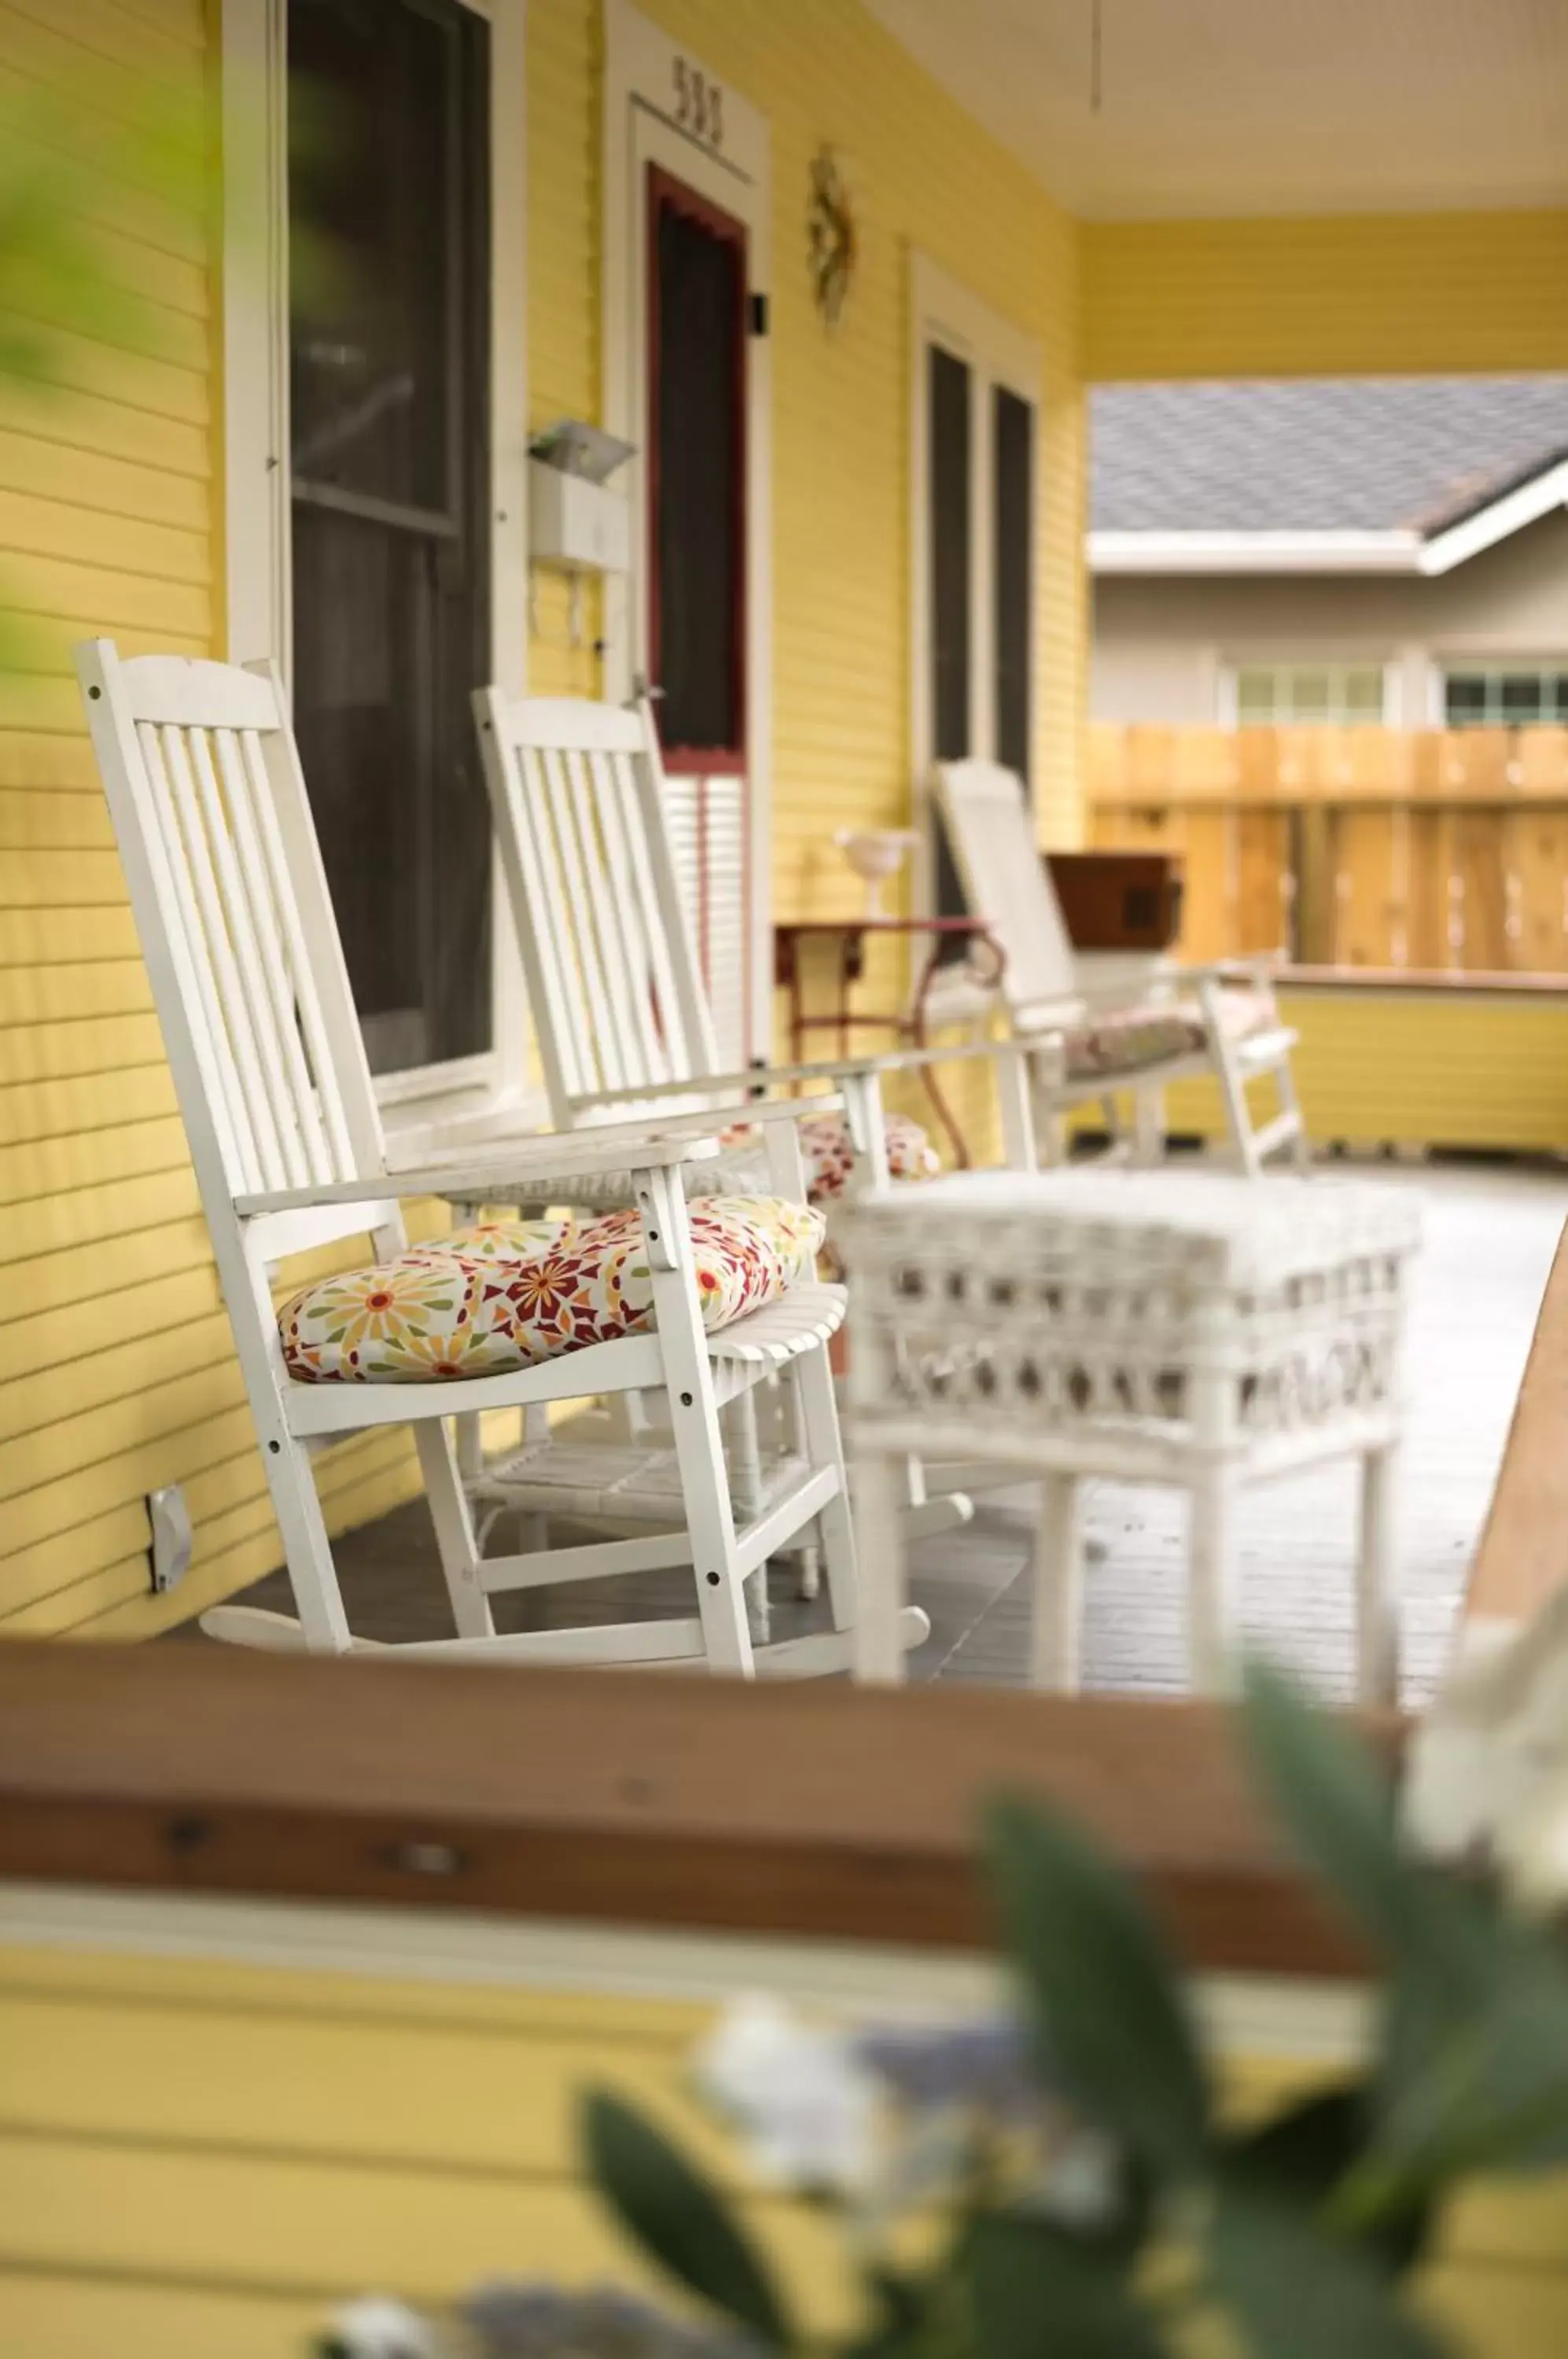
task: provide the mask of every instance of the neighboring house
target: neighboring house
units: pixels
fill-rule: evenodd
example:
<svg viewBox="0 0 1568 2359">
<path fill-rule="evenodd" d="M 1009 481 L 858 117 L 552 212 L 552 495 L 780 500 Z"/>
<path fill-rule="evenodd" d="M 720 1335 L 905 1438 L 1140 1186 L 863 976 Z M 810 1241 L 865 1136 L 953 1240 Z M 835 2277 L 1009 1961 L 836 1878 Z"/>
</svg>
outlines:
<svg viewBox="0 0 1568 2359">
<path fill-rule="evenodd" d="M 1097 721 L 1209 726 L 1292 722 L 1412 726 L 1568 721 L 1568 375 L 1530 376 L 1132 385 L 1097 389 L 1091 398 L 1092 494 L 1089 548 L 1094 583 L 1093 715 Z"/>
</svg>

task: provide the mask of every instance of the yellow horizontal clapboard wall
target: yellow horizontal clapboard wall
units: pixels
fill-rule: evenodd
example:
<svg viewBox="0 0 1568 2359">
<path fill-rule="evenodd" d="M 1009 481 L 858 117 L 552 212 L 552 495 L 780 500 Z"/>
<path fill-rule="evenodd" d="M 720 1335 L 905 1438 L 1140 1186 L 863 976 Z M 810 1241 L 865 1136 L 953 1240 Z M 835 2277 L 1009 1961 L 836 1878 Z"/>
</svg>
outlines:
<svg viewBox="0 0 1568 2359">
<path fill-rule="evenodd" d="M 1293 1070 L 1310 1138 L 1319 1147 L 1427 1147 L 1514 1154 L 1568 1155 L 1568 993 L 1402 986 L 1396 982 L 1360 983 L 1351 973 L 1343 981 L 1279 990 L 1280 1014 L 1300 1034 Z M 1178 1084 L 1166 1093 L 1166 1127 L 1176 1136 L 1221 1137 L 1225 1127 L 1216 1083 L 1197 1080 Z M 1086 1108 L 1075 1120 L 1083 1130 L 1104 1122 L 1098 1109 Z M 1255 1110 L 1267 1114 L 1270 1083 L 1258 1085 Z"/>
<path fill-rule="evenodd" d="M 1085 636 L 1082 399 L 1076 374 L 1077 237 L 1074 224 L 854 0 L 792 0 L 789 6 L 733 5 L 733 0 L 642 0 L 644 12 L 768 117 L 771 139 L 774 707 L 772 842 L 774 914 L 779 919 L 841 915 L 861 908 L 863 890 L 832 842 L 836 827 L 904 825 L 909 817 L 910 593 L 909 564 L 909 252 L 920 249 L 1039 342 L 1042 379 L 1036 530 L 1036 759 L 1042 826 L 1052 841 L 1075 840 Z M 530 404 L 540 420 L 597 402 L 600 327 L 598 264 L 599 0 L 550 0 L 529 15 Z M 856 218 L 856 271 L 838 327 L 829 334 L 811 304 L 805 224 L 811 158 L 825 142 L 838 149 Z M 545 608 L 531 662 L 539 684 L 593 691 L 593 669 L 564 643 L 564 614 Z M 860 1006 L 887 1009 L 904 995 L 902 955 L 873 952 Z M 953 1093 L 975 1144 L 988 1141 L 993 1113 L 985 1086 L 964 1072 Z"/>
<path fill-rule="evenodd" d="M 572 2126 L 579 2091 L 604 2082 L 655 2111 L 702 2162 L 738 2189 L 746 2185 L 737 2152 L 691 2101 L 687 2063 L 712 2012 L 691 2002 L 550 1987 L 529 1989 L 73 1950 L 0 1950 L 0 2346 L 24 2359 L 296 2359 L 332 2303 L 371 2288 L 435 2303 L 494 2275 L 649 2287 L 650 2280 L 581 2180 Z M 1560 2182 L 1476 2197 L 1457 2217 L 1431 2283 L 1432 2300 L 1480 2359 L 1552 2359 L 1568 2336 L 1568 2192 Z M 821 2328 L 847 2323 L 849 2294 L 838 2244 L 819 2219 L 747 2187 L 746 2202 L 807 2318 Z M 1244 2053 L 1230 2059 L 1233 2099 L 1249 2108 L 1317 2069 Z"/>
<path fill-rule="evenodd" d="M 193 1184 L 66 653 L 72 637 L 107 628 L 129 649 L 222 647 L 217 455 L 223 392 L 214 361 L 221 292 L 204 207 L 147 184 L 84 132 L 82 197 L 125 299 L 99 338 L 73 331 L 57 340 L 58 388 L 0 383 L 0 627 L 30 626 L 24 672 L 4 681 L 0 722 L 0 1634 L 150 1635 L 270 1568 L 278 1547 L 229 1353 Z M 1074 225 L 854 0 L 737 7 L 729 0 L 648 0 L 648 13 L 768 116 L 774 147 L 775 912 L 784 918 L 849 908 L 859 893 L 829 841 L 837 824 L 898 821 L 909 812 L 908 266 L 918 246 L 1040 341 L 1043 380 L 1037 530 L 1037 768 L 1049 840 L 1076 839 L 1083 660 L 1082 367 L 1095 375 L 1287 367 L 1559 365 L 1563 361 L 1563 215 L 1408 223 Z M 603 36 L 598 0 L 536 0 L 528 12 L 528 341 L 532 418 L 597 414 L 600 394 L 600 106 Z M 217 61 L 219 0 L 0 0 L 0 90 L 18 94 L 90 81 L 96 107 L 130 119 L 143 95 L 210 90 Z M 839 147 L 859 219 L 860 266 L 843 321 L 829 336 L 811 307 L 803 222 L 810 158 L 824 140 Z M 375 1516 L 415 1488 L 413 1459 L 400 1437 L 373 1437 L 333 1453 L 320 1473 L 336 1528 Z M 168 1601 L 147 1594 L 145 1493 L 169 1480 L 186 1484 L 198 1523 L 195 1572 Z M 541 582 L 529 665 L 539 688 L 593 693 L 599 680 L 592 646 L 571 646 L 563 598 Z M 986 1086 L 971 1074 L 953 1092 L 973 1143 L 990 1140 Z M 886 1005 L 898 978 L 881 969 L 866 993 Z"/>
<path fill-rule="evenodd" d="M 1082 231 L 1082 366 L 1088 380 L 1351 375 L 1510 373 L 1568 369 L 1568 209 L 1407 215 L 1086 223 Z"/>
<path fill-rule="evenodd" d="M 221 648 L 216 455 L 222 400 L 212 335 L 221 293 L 201 206 L 102 175 L 87 198 L 129 302 L 113 340 L 62 339 L 60 391 L 0 386 L 0 610 L 25 611 L 35 630 L 25 679 L 6 681 L 0 726 L 0 1635 L 147 1636 L 271 1568 L 278 1553 L 129 911 L 68 664 L 72 638 L 108 629 L 127 647 L 207 653 Z M 1040 336 L 1047 368 L 1040 533 L 1042 770 L 1059 829 L 1072 823 L 1082 667 L 1081 500 L 1073 226 L 852 0 L 819 0 L 777 12 L 662 0 L 651 11 L 768 114 L 774 131 L 778 862 L 782 914 L 859 894 L 827 839 L 843 819 L 891 820 L 908 809 L 907 255 L 919 243 Z M 539 0 L 528 11 L 529 401 L 535 422 L 599 408 L 601 22 L 598 0 Z M 201 0 L 0 0 L 0 83 L 25 87 L 91 73 L 97 88 L 198 94 L 217 66 L 218 10 Z M 844 145 L 861 212 L 863 261 L 850 311 L 830 340 L 809 303 L 802 218 L 809 158 L 828 136 Z M 375 1516 L 416 1488 L 415 1462 L 400 1435 L 351 1442 L 320 1467 L 330 1522 L 338 1529 Z M 193 1574 L 166 1601 L 147 1595 L 146 1492 L 172 1480 L 185 1484 L 198 1531 Z M 539 689 L 595 693 L 596 658 L 569 643 L 565 603 L 541 581 L 529 669 Z"/>
</svg>

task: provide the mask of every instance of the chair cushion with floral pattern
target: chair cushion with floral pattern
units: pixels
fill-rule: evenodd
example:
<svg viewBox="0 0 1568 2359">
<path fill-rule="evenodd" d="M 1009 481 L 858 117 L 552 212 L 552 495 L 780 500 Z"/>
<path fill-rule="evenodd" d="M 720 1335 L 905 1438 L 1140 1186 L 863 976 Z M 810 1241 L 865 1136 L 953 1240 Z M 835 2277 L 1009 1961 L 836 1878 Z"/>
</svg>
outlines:
<svg viewBox="0 0 1568 2359">
<path fill-rule="evenodd" d="M 844 1195 L 854 1160 L 847 1125 L 839 1114 L 800 1119 L 798 1131 L 811 1203 L 828 1203 Z M 884 1118 L 889 1176 L 898 1180 L 935 1177 L 942 1166 L 923 1127 L 909 1116 L 888 1112 Z M 735 1125 L 722 1134 L 722 1144 L 734 1169 L 736 1156 L 761 1147 L 754 1127 Z"/>
<path fill-rule="evenodd" d="M 443 1239 L 384 1264 L 321 1278 L 294 1296 L 278 1314 L 285 1362 L 291 1378 L 303 1382 L 441 1382 L 501 1374 L 539 1364 L 591 1345 L 647 1331 L 653 1323 L 652 1285 L 639 1216 L 627 1211 L 585 1223 L 525 1260 L 459 1251 L 460 1238 Z M 710 1199 L 689 1207 L 694 1268 L 704 1328 L 713 1332 L 782 1294 L 814 1270 L 825 1227 L 821 1212 L 778 1198 Z"/>
<path fill-rule="evenodd" d="M 1207 1045 L 1207 1028 L 1202 1006 L 1196 1000 L 1175 1000 L 1110 1011 L 1065 1035 L 1068 1078 L 1075 1081 L 1127 1073 L 1203 1050 Z M 1241 1039 L 1279 1021 L 1273 994 L 1266 987 L 1225 988 L 1219 995 L 1220 1021 L 1228 1038 Z"/>
</svg>

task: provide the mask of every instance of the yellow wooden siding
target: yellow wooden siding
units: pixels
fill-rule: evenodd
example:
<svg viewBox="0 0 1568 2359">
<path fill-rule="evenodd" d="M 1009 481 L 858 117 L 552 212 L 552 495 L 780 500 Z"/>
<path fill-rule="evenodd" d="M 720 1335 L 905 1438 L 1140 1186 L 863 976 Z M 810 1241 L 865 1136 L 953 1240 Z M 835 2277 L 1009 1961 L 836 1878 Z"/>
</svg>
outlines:
<svg viewBox="0 0 1568 2359">
<path fill-rule="evenodd" d="M 1078 239 L 1073 223 L 853 0 L 796 0 L 789 8 L 735 7 L 725 0 L 653 0 L 645 11 L 768 118 L 771 135 L 774 518 L 773 914 L 782 919 L 855 909 L 863 892 L 831 841 L 836 826 L 905 824 L 910 813 L 909 253 L 921 249 L 1039 342 L 1043 377 L 1038 468 L 1035 766 L 1044 840 L 1076 842 L 1086 612 L 1081 554 L 1083 520 L 1082 407 L 1074 364 Z M 530 12 L 531 381 L 534 414 L 541 419 L 595 390 L 600 334 L 596 263 L 599 92 L 582 80 L 600 44 L 598 0 L 555 0 Z M 839 148 L 857 217 L 858 266 L 839 328 L 828 334 L 811 305 L 804 223 L 811 159 L 823 141 Z M 974 1145 L 986 1152 L 996 1140 L 990 1085 L 973 1071 L 958 1075 L 952 1094 Z M 872 959 L 862 1005 L 897 1006 L 905 987 L 900 952 Z M 583 667 L 553 647 L 536 647 L 535 677 L 577 684 Z M 563 258 L 550 226 L 580 243 Z"/>
<path fill-rule="evenodd" d="M 1293 1068 L 1310 1136 L 1318 1147 L 1431 1147 L 1497 1152 L 1568 1154 L 1568 996 L 1347 988 L 1280 993 L 1281 1014 L 1301 1036 Z M 1176 1134 L 1219 1137 L 1224 1125 L 1215 1084 L 1196 1080 L 1172 1087 L 1166 1096 L 1167 1126 Z M 1271 1085 L 1264 1082 L 1255 1091 L 1255 1108 L 1265 1114 L 1273 1104 Z M 1088 1107 L 1078 1118 L 1079 1127 L 1093 1128 L 1103 1117 Z"/>
<path fill-rule="evenodd" d="M 23 672 L 0 686 L 0 1634 L 141 1634 L 196 1609 L 277 1562 L 277 1541 L 155 1016 L 69 658 L 73 638 L 108 629 L 125 645 L 208 653 L 217 645 L 219 594 L 214 541 L 215 343 L 205 212 L 126 177 L 138 168 L 92 126 L 126 122 L 143 101 L 200 100 L 212 58 L 201 0 L 0 0 L 0 91 L 13 99 L 67 82 L 89 94 L 81 131 L 62 126 L 90 171 L 73 201 L 98 230 L 104 264 L 125 298 L 99 342 L 73 332 L 57 341 L 60 389 L 0 383 L 0 611 L 24 629 Z M 335 1527 L 378 1514 L 418 1484 L 407 1439 L 397 1434 L 354 1442 L 322 1463 L 322 1492 Z M 181 1481 L 197 1523 L 197 1565 L 189 1584 L 168 1602 L 147 1596 L 146 1492 Z"/>
<path fill-rule="evenodd" d="M 1085 224 L 1082 233 L 1083 370 L 1089 380 L 1264 375 L 1513 372 L 1568 369 L 1568 210 L 1442 214 Z"/>
<path fill-rule="evenodd" d="M 270 1569 L 278 1549 L 169 1076 L 68 659 L 72 638 L 109 629 L 128 647 L 208 653 L 220 645 L 215 340 L 206 221 L 110 168 L 84 129 L 80 204 L 127 300 L 102 342 L 71 332 L 56 340 L 61 392 L 0 385 L 0 612 L 29 625 L 26 674 L 5 683 L 0 770 L 0 1633 L 147 1636 Z M 891 819 L 908 809 L 907 255 L 921 244 L 1041 337 L 1047 374 L 1041 539 L 1041 771 L 1058 832 L 1070 832 L 1082 658 L 1078 415 L 1071 372 L 1075 299 L 1073 227 L 855 5 L 784 11 L 671 10 L 669 23 L 773 119 L 775 141 L 779 909 L 845 905 L 856 890 L 825 840 L 845 816 Z M 597 414 L 600 400 L 599 165 L 602 38 L 597 0 L 553 0 L 528 12 L 528 342 L 532 419 Z M 83 77 L 112 122 L 159 90 L 200 91 L 215 39 L 201 0 L 0 0 L 0 92 Z M 800 217 L 809 155 L 829 135 L 847 146 L 865 219 L 865 266 L 843 331 L 826 339 L 809 306 Z M 334 1528 L 374 1516 L 418 1488 L 406 1436 L 353 1441 L 320 1463 L 321 1488 Z M 529 668 L 537 688 L 595 692 L 596 600 L 572 647 L 564 588 L 540 579 Z M 147 1595 L 145 1493 L 167 1481 L 184 1483 L 198 1528 L 194 1571 L 167 1601 Z"/>
<path fill-rule="evenodd" d="M 572 2281 L 649 2282 L 577 2175 L 572 2122 L 580 2091 L 604 2082 L 652 2110 L 745 2199 L 809 2320 L 822 2328 L 845 2324 L 848 2295 L 838 2245 L 821 2222 L 746 2185 L 735 2148 L 691 2103 L 685 2068 L 709 2013 L 686 2002 L 349 1976 L 234 1964 L 16 1948 L 0 1954 L 0 2044 L 8 2060 L 0 2105 L 0 2346 L 26 2359 L 296 2359 L 328 2305 L 368 2288 L 436 2302 L 495 2272 Z M 1568 2332 L 1564 2190 L 1553 2183 L 1472 2199 L 1455 2218 L 1432 2286 L 1435 2301 L 1497 2359 L 1550 2359 Z M 1233 2101 L 1248 2109 L 1302 2080 L 1301 2068 L 1240 2057 L 1232 2061 Z"/>
</svg>

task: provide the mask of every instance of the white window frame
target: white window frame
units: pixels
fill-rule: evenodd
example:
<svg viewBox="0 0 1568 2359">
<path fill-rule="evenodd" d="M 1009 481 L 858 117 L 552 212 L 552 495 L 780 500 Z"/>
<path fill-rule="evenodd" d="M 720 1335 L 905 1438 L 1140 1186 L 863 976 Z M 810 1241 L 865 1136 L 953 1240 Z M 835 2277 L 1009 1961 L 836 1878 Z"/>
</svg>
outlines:
<svg viewBox="0 0 1568 2359">
<path fill-rule="evenodd" d="M 626 0 L 604 0 L 605 49 L 602 131 L 603 206 L 602 336 L 604 428 L 635 446 L 624 476 L 633 520 L 633 574 L 606 580 L 604 674 L 606 697 L 617 701 L 630 698 L 647 659 L 646 587 L 650 574 L 644 444 L 648 412 L 644 311 L 647 232 L 637 164 L 652 160 L 685 177 L 746 226 L 749 290 L 772 307 L 771 139 L 768 117 Z M 771 324 L 768 334 L 752 339 L 748 365 L 746 645 L 747 935 L 751 1056 L 772 1060 L 772 678 L 773 610 Z M 713 121 L 712 104 L 691 103 L 697 86 L 719 95 L 717 143 L 700 127 Z"/>
<path fill-rule="evenodd" d="M 910 720 L 914 820 L 922 844 L 916 856 L 913 907 L 927 915 L 935 908 L 935 868 L 931 784 L 934 753 L 931 706 L 930 429 L 928 348 L 936 342 L 967 364 L 972 372 L 970 605 L 970 741 L 976 758 L 996 757 L 994 590 L 995 555 L 992 532 L 994 391 L 1000 386 L 1031 403 L 1035 417 L 1033 489 L 1035 510 L 1029 541 L 1029 613 L 1036 641 L 1039 623 L 1039 518 L 1043 456 L 1042 357 L 1040 342 L 916 248 L 909 255 L 909 372 Z M 1032 785 L 1039 791 L 1041 701 L 1031 679 L 1030 720 Z"/>
<path fill-rule="evenodd" d="M 276 657 L 288 681 L 291 657 L 289 251 L 287 168 L 287 0 L 224 0 L 222 21 L 223 475 L 225 645 L 231 661 Z M 491 24 L 491 678 L 512 695 L 526 690 L 528 618 L 527 303 L 526 0 L 459 0 Z M 492 1049 L 471 1057 L 377 1076 L 376 1095 L 400 1131 L 472 1122 L 477 1130 L 543 1110 L 542 1093 L 528 1075 L 528 1022 L 521 964 L 497 862 L 493 877 Z"/>
<path fill-rule="evenodd" d="M 1319 670 L 1331 674 L 1377 669 L 1381 678 L 1381 706 L 1377 716 L 1364 725 L 1399 727 L 1399 669 L 1397 662 L 1386 656 L 1302 653 L 1296 649 L 1282 655 L 1271 650 L 1247 654 L 1227 653 L 1220 660 L 1216 687 L 1216 723 L 1221 728 L 1233 730 L 1239 726 L 1239 676 L 1247 670 L 1265 670 L 1273 672 Z M 1331 723 L 1320 725 L 1344 725 Z"/>
</svg>

